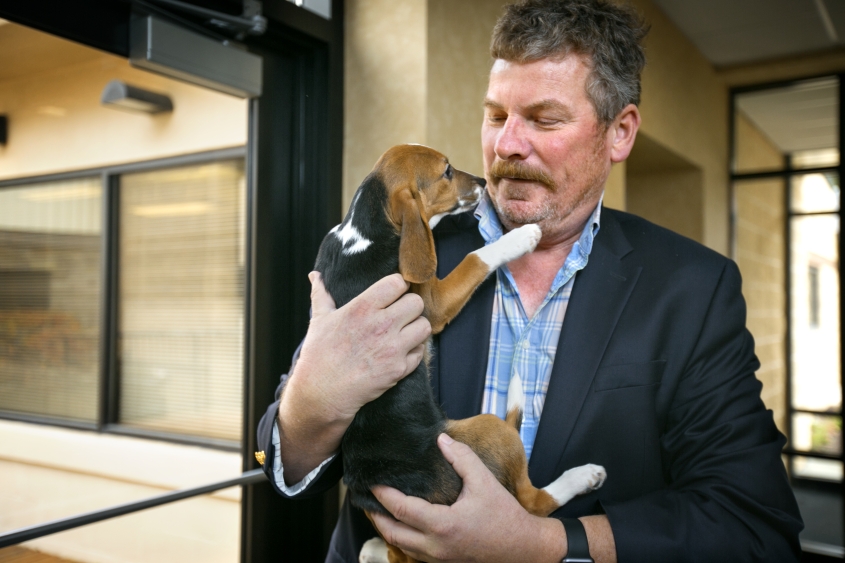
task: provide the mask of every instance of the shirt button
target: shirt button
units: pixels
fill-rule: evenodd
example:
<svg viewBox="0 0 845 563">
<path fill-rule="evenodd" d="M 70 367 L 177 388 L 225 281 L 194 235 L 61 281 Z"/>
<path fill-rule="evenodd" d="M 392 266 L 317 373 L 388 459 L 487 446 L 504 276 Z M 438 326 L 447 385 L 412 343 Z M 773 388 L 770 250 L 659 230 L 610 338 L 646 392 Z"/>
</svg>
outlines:
<svg viewBox="0 0 845 563">
<path fill-rule="evenodd" d="M 529 343 L 527 340 L 523 340 L 522 343 L 522 348 L 524 349 L 528 349 L 529 347 Z"/>
</svg>

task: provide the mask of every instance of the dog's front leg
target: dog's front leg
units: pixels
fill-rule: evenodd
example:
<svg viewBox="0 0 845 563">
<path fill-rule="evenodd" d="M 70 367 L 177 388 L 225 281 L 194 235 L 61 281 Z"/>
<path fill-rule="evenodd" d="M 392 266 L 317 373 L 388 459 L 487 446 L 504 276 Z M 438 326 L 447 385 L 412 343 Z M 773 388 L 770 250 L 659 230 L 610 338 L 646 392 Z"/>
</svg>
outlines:
<svg viewBox="0 0 845 563">
<path fill-rule="evenodd" d="M 496 241 L 467 255 L 455 269 L 442 280 L 434 278 L 422 284 L 413 284 L 411 289 L 423 298 L 425 305 L 424 314 L 431 324 L 433 334 L 439 333 L 460 311 L 465 305 L 476 288 L 493 272 L 501 266 L 534 250 L 541 237 L 540 228 L 536 225 L 526 225 L 508 232 Z"/>
</svg>

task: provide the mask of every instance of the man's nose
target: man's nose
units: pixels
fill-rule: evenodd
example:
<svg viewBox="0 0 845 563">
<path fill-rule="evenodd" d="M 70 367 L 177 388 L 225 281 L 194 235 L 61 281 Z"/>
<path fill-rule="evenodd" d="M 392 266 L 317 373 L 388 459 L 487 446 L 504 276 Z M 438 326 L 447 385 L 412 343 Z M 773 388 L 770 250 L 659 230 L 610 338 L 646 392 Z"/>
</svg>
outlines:
<svg viewBox="0 0 845 563">
<path fill-rule="evenodd" d="M 500 130 L 495 143 L 495 150 L 497 157 L 503 160 L 518 159 L 522 159 L 527 158 L 531 150 L 528 135 L 527 125 L 521 119 L 509 116 L 504 125 Z"/>
</svg>

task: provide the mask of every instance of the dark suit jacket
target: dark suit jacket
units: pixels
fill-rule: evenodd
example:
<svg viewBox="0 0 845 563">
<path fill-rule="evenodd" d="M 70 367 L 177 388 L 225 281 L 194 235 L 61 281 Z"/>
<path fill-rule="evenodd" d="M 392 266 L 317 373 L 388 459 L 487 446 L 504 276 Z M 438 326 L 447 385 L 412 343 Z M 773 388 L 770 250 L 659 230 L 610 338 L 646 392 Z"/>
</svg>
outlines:
<svg viewBox="0 0 845 563">
<path fill-rule="evenodd" d="M 587 267 L 578 273 L 564 321 L 545 404 L 528 470 L 534 486 L 544 487 L 568 468 L 591 462 L 605 466 L 608 477 L 602 489 L 574 499 L 552 516 L 569 517 L 606 513 L 613 529 L 619 562 L 677 562 L 798 561 L 801 520 L 780 456 L 785 441 L 760 399 L 761 384 L 753 374 L 759 366 L 746 325 L 738 268 L 732 261 L 696 243 L 628 214 L 605 208 Z M 481 286 L 465 308 L 435 340 L 436 352 L 432 364 L 432 386 L 448 417 L 455 419 L 470 417 L 480 412 L 486 368 L 495 280 L 492 276 Z M 435 230 L 439 261 L 438 276 L 443 278 L 466 254 L 484 244 L 471 213 L 444 219 Z M 355 563 L 362 542 L 376 534 L 364 516 L 345 502 L 327 560 Z M 342 452 L 302 494 L 317 493 L 334 484 L 342 472 Z M 273 403 L 259 426 L 259 441 L 272 461 L 271 429 L 279 403 Z"/>
</svg>

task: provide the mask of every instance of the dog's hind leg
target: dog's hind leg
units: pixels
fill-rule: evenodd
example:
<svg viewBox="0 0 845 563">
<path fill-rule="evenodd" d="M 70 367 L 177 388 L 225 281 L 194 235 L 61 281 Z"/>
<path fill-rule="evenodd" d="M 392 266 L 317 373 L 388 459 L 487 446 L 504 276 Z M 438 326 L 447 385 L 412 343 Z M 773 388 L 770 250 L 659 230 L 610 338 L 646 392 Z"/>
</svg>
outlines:
<svg viewBox="0 0 845 563">
<path fill-rule="evenodd" d="M 374 537 L 364 543 L 358 557 L 359 563 L 388 563 L 388 548 L 385 542 L 379 537 Z"/>
<path fill-rule="evenodd" d="M 588 464 L 567 470 L 557 479 L 542 489 L 538 489 L 532 485 L 526 471 L 517 484 L 516 498 L 529 513 L 539 516 L 547 516 L 568 502 L 577 495 L 588 493 L 601 487 L 606 477 L 606 472 L 602 466 Z"/>
</svg>

